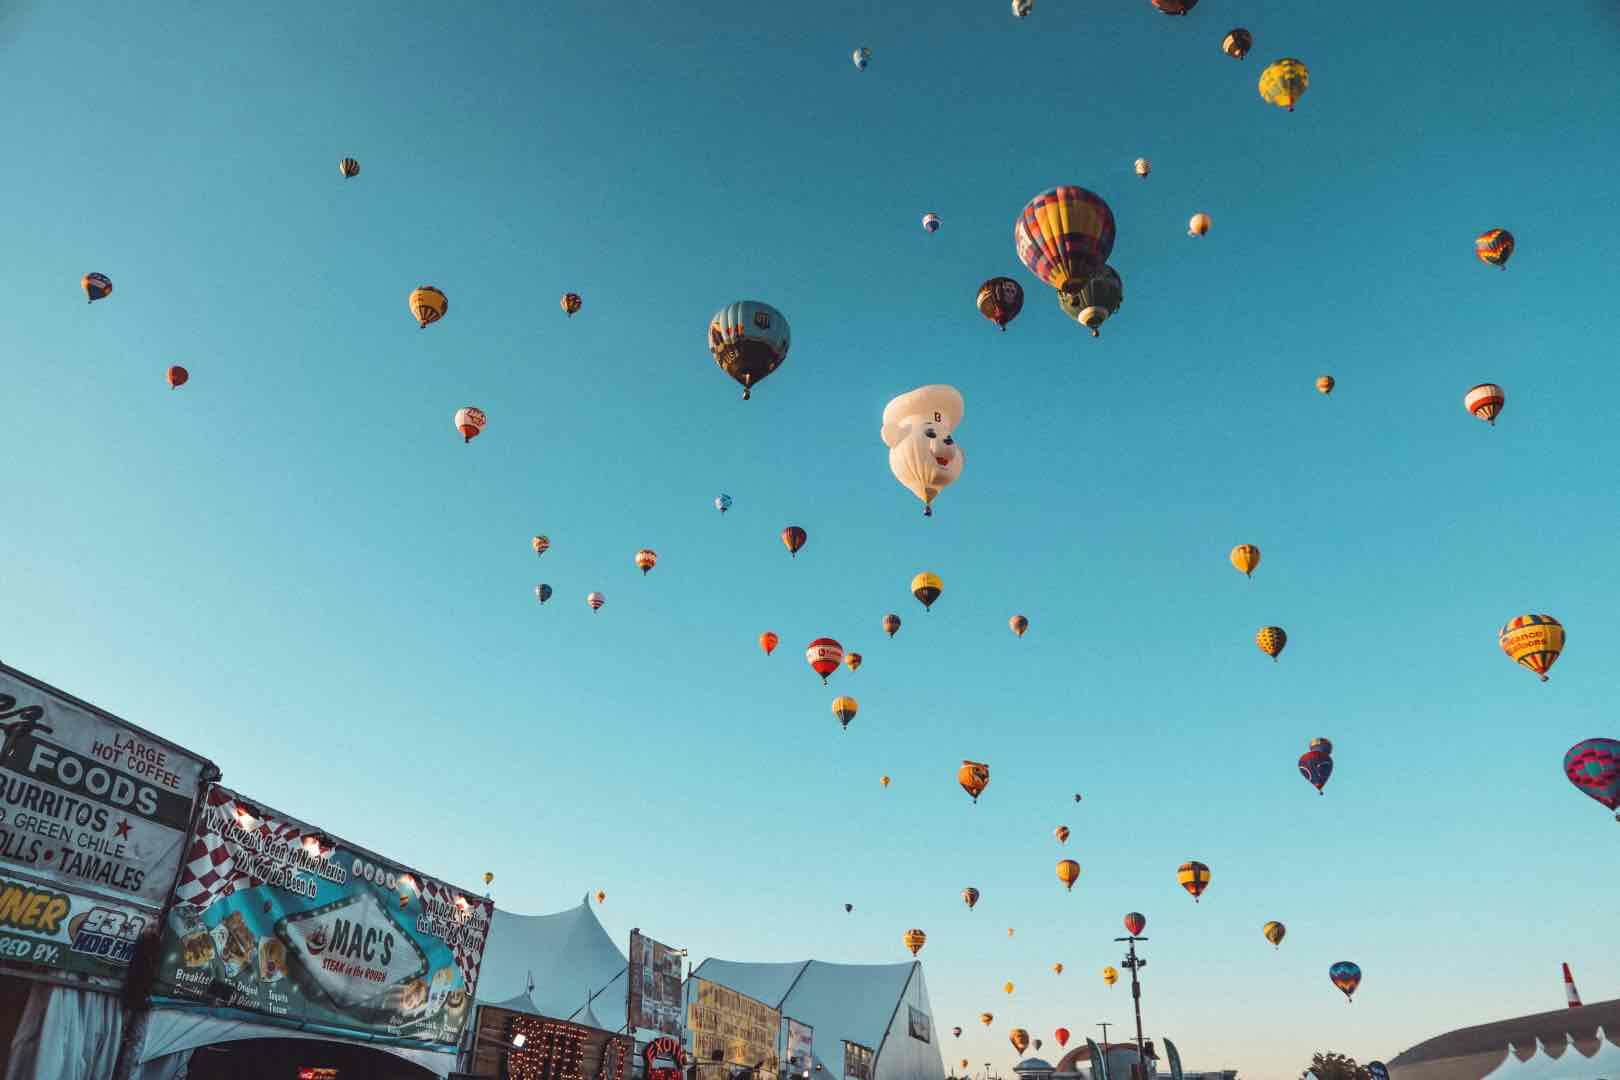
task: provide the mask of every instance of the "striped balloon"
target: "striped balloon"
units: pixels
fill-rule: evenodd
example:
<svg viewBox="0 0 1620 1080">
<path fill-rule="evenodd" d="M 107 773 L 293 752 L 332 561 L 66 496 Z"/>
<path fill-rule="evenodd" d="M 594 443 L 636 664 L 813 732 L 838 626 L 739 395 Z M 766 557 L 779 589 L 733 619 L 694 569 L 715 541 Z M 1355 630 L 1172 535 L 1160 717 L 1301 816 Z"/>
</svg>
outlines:
<svg viewBox="0 0 1620 1080">
<path fill-rule="evenodd" d="M 1477 237 L 1475 243 L 1476 256 L 1483 262 L 1504 269 L 1515 249 L 1515 240 L 1513 234 L 1505 229 L 1496 228 L 1488 230 Z"/>
<path fill-rule="evenodd" d="M 438 321 L 447 313 L 448 305 L 447 298 L 443 291 L 432 285 L 421 285 L 411 292 L 408 303 L 411 314 L 418 319 L 420 328 L 424 328 L 431 323 Z"/>
<path fill-rule="evenodd" d="M 468 443 L 483 431 L 487 423 L 487 417 L 482 409 L 472 406 L 466 406 L 457 410 L 453 419 L 454 426 L 464 437 L 464 442 Z"/>
<path fill-rule="evenodd" d="M 640 549 L 636 554 L 634 560 L 635 564 L 645 576 L 656 564 L 658 559 L 656 552 L 650 549 Z"/>
<path fill-rule="evenodd" d="M 98 300 L 103 299 L 113 291 L 112 281 L 105 275 L 98 272 L 92 272 L 84 275 L 81 280 L 81 285 L 87 296 L 87 302 L 92 303 Z"/>
<path fill-rule="evenodd" d="M 532 543 L 532 547 L 537 556 L 542 555 L 550 548 L 551 544 L 548 537 L 543 534 L 534 536 Z"/>
<path fill-rule="evenodd" d="M 1056 289 L 1062 289 L 1073 279 L 1079 284 L 1091 273 L 1101 269 L 1111 253 L 1115 242 L 1116 228 L 1113 212 L 1101 197 L 1081 187 L 1066 184 L 1034 196 L 1014 223 L 1015 246 L 1020 259 L 1039 279 Z"/>
<path fill-rule="evenodd" d="M 1538 675 L 1541 681 L 1548 682 L 1547 672 L 1560 656 L 1566 640 L 1565 630 L 1556 618 L 1545 614 L 1525 614 L 1510 620 L 1499 632 L 1499 645 L 1510 658 Z"/>
<path fill-rule="evenodd" d="M 600 592 L 592 592 L 588 594 L 587 602 L 593 612 L 598 611 L 605 603 L 605 595 Z"/>
<path fill-rule="evenodd" d="M 360 170 L 360 165 L 358 161 L 351 157 L 345 157 L 339 162 L 340 174 L 345 178 L 351 178 L 359 174 Z"/>
<path fill-rule="evenodd" d="M 1244 28 L 1238 27 L 1229 32 L 1223 40 L 1222 49 L 1228 55 L 1236 59 L 1244 59 L 1252 47 L 1253 41 L 1251 32 Z"/>
<path fill-rule="evenodd" d="M 1189 861 L 1179 866 L 1177 874 L 1178 882 L 1197 902 L 1210 883 L 1211 873 L 1209 866 L 1197 861 Z"/>
<path fill-rule="evenodd" d="M 1496 384 L 1487 383 L 1474 386 L 1465 395 L 1465 407 L 1471 414 L 1493 426 L 1495 419 L 1500 413 L 1505 403 L 1505 391 Z"/>
<path fill-rule="evenodd" d="M 1332 393 L 1336 385 L 1336 381 L 1333 376 L 1324 374 L 1318 377 L 1315 384 L 1318 391 L 1325 396 Z"/>
</svg>

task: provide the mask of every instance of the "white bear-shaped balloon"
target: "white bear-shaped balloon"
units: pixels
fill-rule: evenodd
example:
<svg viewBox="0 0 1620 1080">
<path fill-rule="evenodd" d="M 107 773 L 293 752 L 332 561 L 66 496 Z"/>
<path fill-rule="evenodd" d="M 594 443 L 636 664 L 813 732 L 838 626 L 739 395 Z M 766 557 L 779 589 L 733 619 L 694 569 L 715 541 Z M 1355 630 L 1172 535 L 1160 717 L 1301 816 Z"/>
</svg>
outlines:
<svg viewBox="0 0 1620 1080">
<path fill-rule="evenodd" d="M 956 443 L 953 432 L 965 413 L 962 395 L 953 386 L 935 384 L 920 387 L 895 398 L 888 403 L 882 417 L 881 437 L 890 450 L 890 468 L 897 480 L 924 503 L 926 516 L 932 516 L 932 500 L 959 477 L 965 461 L 964 450 Z"/>
</svg>

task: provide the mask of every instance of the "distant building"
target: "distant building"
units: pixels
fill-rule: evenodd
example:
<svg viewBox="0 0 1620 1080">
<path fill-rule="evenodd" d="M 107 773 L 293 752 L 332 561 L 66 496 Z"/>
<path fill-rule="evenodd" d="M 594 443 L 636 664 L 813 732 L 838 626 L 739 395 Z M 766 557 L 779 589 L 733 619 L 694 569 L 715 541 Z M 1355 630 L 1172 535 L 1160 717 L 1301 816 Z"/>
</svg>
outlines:
<svg viewBox="0 0 1620 1080">
<path fill-rule="evenodd" d="M 1599 1077 L 1620 1077 L 1620 1069 L 1610 1065 L 1620 1042 L 1620 999 L 1572 1008 L 1563 1008 L 1456 1030 L 1431 1038 L 1388 1060 L 1391 1080 L 1480 1080 L 1487 1076 L 1502 1080 L 1533 1076 L 1550 1080 L 1588 1080 Z"/>
</svg>

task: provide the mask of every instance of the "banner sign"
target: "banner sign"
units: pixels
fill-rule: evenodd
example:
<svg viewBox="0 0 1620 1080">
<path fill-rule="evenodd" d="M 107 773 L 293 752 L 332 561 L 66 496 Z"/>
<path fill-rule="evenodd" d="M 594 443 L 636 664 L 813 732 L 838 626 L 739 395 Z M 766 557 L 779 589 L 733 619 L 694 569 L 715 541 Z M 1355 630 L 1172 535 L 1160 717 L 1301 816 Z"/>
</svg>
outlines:
<svg viewBox="0 0 1620 1080">
<path fill-rule="evenodd" d="M 784 1018 L 786 1032 L 785 1044 L 789 1071 L 795 1074 L 808 1074 L 814 1069 L 813 1052 L 813 1027 L 790 1018 Z"/>
<path fill-rule="evenodd" d="M 844 1041 L 844 1080 L 871 1080 L 871 1070 L 873 1051 L 869 1048 L 846 1041 Z"/>
<path fill-rule="evenodd" d="M 678 1038 L 682 1037 L 682 955 L 669 947 L 641 934 L 640 929 L 632 929 L 629 948 L 629 984 L 628 1015 L 633 1029 L 649 1029 Z"/>
<path fill-rule="evenodd" d="M 924 1013 L 912 1006 L 908 1005 L 908 1030 L 911 1037 L 927 1043 L 931 1042 L 931 1020 L 928 1014 Z"/>
<path fill-rule="evenodd" d="M 174 894 L 176 902 L 165 927 L 156 993 L 168 1004 L 226 1014 L 249 1012 L 291 1024 L 313 1024 L 406 1045 L 455 1045 L 470 1015 L 493 902 L 416 873 L 215 785 L 209 788 Z"/>
<path fill-rule="evenodd" d="M 737 1066 L 758 1067 L 757 1075 L 776 1077 L 778 1072 L 777 1044 L 781 1029 L 781 1014 L 764 1003 L 709 980 L 695 977 L 689 981 L 694 989 L 688 1013 L 688 1026 L 692 1034 L 694 1054 L 700 1062 L 723 1061 Z"/>
<path fill-rule="evenodd" d="M 87 977 L 93 983 L 110 987 L 121 985 L 137 938 L 148 925 L 155 924 L 157 916 L 135 906 L 63 891 L 0 875 L 0 962 L 9 961 Z"/>
</svg>

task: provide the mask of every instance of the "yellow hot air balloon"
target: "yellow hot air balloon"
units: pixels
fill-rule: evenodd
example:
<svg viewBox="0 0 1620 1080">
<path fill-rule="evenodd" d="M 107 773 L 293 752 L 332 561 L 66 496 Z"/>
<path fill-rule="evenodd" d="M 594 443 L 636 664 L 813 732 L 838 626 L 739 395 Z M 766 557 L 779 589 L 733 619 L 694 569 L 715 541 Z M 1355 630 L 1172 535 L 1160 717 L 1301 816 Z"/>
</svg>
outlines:
<svg viewBox="0 0 1620 1080">
<path fill-rule="evenodd" d="M 1113 966 L 1105 966 L 1102 970 L 1102 975 L 1103 979 L 1107 985 L 1111 986 L 1115 984 L 1118 978 L 1118 972 Z"/>
<path fill-rule="evenodd" d="M 886 789 L 891 784 L 891 778 L 887 775 L 883 775 L 880 780 L 881 786 Z"/>
<path fill-rule="evenodd" d="M 987 1027 L 992 1023 L 994 1018 L 992 1013 L 987 1012 L 979 1014 L 979 1020 L 981 1024 Z"/>
<path fill-rule="evenodd" d="M 412 314 L 418 319 L 420 327 L 424 328 L 428 325 L 441 319 L 447 312 L 447 297 L 440 289 L 431 285 L 422 285 L 411 292 L 409 299 L 409 307 Z"/>
<path fill-rule="evenodd" d="M 903 943 L 909 950 L 915 957 L 926 942 L 926 934 L 921 929 L 913 928 L 904 932 L 902 936 Z"/>
<path fill-rule="evenodd" d="M 1015 1027 L 1009 1033 L 1009 1040 L 1017 1053 L 1022 1054 L 1027 1050 L 1030 1042 L 1030 1037 L 1027 1030 Z"/>
<path fill-rule="evenodd" d="M 1011 995 L 1015 989 L 1015 983 L 1008 981 L 1004 983 L 1003 989 L 1006 994 Z"/>
<path fill-rule="evenodd" d="M 1252 572 L 1259 564 L 1261 560 L 1260 548 L 1251 544 L 1241 544 L 1234 547 L 1229 554 L 1229 560 L 1236 569 L 1248 576 L 1252 576 Z"/>
<path fill-rule="evenodd" d="M 1056 866 L 1056 874 L 1058 878 L 1066 887 L 1067 891 L 1072 891 L 1073 884 L 1078 880 L 1081 872 L 1081 867 L 1075 860 L 1065 859 L 1058 862 Z"/>
<path fill-rule="evenodd" d="M 1283 58 L 1268 66 L 1261 74 L 1258 84 L 1259 95 L 1267 102 L 1292 112 L 1309 85 L 1309 70 L 1303 62 L 1292 58 Z"/>
<path fill-rule="evenodd" d="M 832 712 L 839 721 L 845 731 L 849 723 L 856 715 L 858 711 L 858 702 L 853 697 L 841 696 L 834 699 L 832 706 Z"/>
<path fill-rule="evenodd" d="M 1062 975 L 1065 966 L 1060 962 L 1057 962 L 1052 965 L 1052 969 L 1055 974 Z"/>
<path fill-rule="evenodd" d="M 485 872 L 483 876 L 483 880 L 487 887 L 489 885 L 493 882 L 495 875 L 491 872 Z"/>
<path fill-rule="evenodd" d="M 1264 924 L 1263 934 L 1267 941 L 1278 947 L 1286 934 L 1286 927 L 1281 922 L 1273 920 Z"/>
<path fill-rule="evenodd" d="M 1276 661 L 1287 642 L 1287 636 L 1283 628 L 1275 626 L 1268 626 L 1260 629 L 1257 633 L 1255 639 L 1258 648 Z"/>
<path fill-rule="evenodd" d="M 942 581 L 937 575 L 927 572 L 917 574 L 912 580 L 910 588 L 913 595 L 929 610 L 942 591 Z"/>
<path fill-rule="evenodd" d="M 1499 645 L 1512 660 L 1538 675 L 1542 682 L 1548 682 L 1547 672 L 1559 658 L 1566 642 L 1566 633 L 1561 623 L 1549 614 L 1524 614 L 1511 620 L 1499 631 Z"/>
</svg>

